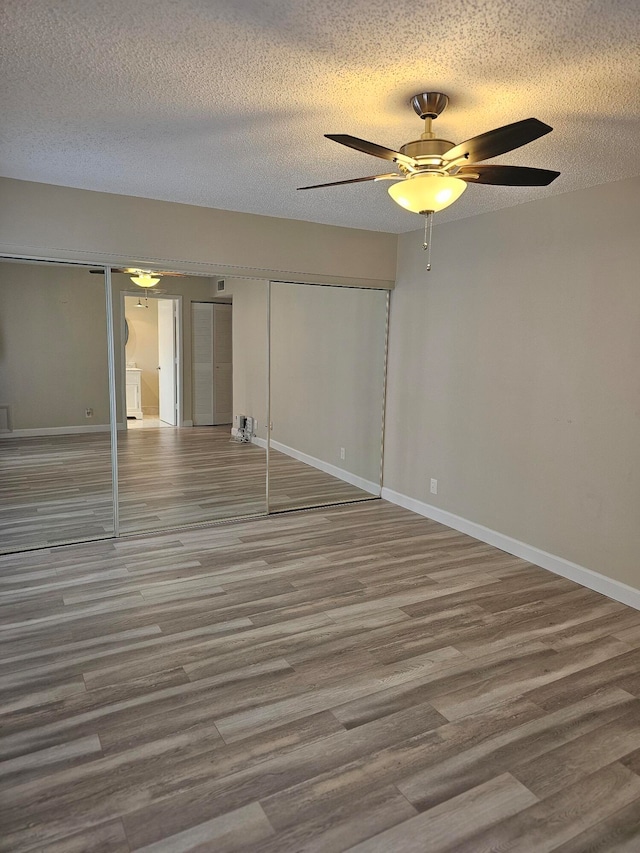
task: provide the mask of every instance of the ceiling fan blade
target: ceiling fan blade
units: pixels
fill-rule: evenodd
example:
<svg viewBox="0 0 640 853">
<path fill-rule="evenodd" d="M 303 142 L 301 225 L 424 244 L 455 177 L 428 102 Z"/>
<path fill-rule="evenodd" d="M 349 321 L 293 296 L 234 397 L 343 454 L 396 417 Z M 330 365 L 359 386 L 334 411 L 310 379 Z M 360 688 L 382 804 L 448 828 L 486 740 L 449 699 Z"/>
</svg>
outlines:
<svg viewBox="0 0 640 853">
<path fill-rule="evenodd" d="M 167 277 L 171 276 L 176 277 L 184 277 L 189 274 L 170 271 L 152 270 L 137 268 L 112 268 L 112 272 L 122 273 L 128 275 L 134 275 L 141 272 L 147 273 L 147 272 L 153 276 Z"/>
<path fill-rule="evenodd" d="M 396 173 L 390 173 L 388 174 L 376 175 L 354 179 L 333 182 L 307 186 L 296 188 L 299 190 L 303 190 L 335 186 L 354 183 L 372 181 L 379 179 L 386 179 L 393 178 L 402 179 L 402 176 Z"/>
<path fill-rule="evenodd" d="M 472 183 L 511 186 L 547 186 L 559 176 L 560 172 L 537 168 L 502 165 L 471 165 L 462 167 L 454 176 Z"/>
<path fill-rule="evenodd" d="M 553 128 L 534 118 L 529 118 L 487 132 L 462 142 L 442 155 L 444 161 L 449 162 L 464 157 L 471 162 L 477 162 L 497 156 L 515 149 L 529 143 L 550 132 Z"/>
<path fill-rule="evenodd" d="M 342 134 L 325 134 L 325 137 L 346 146 L 361 152 L 384 159 L 410 166 L 417 166 L 416 161 L 412 158 L 395 151 L 353 136 Z"/>
<path fill-rule="evenodd" d="M 153 276 L 166 277 L 184 277 L 188 275 L 188 273 L 184 273 L 163 271 L 154 271 L 144 270 L 144 272 L 150 272 Z M 139 273 L 143 270 L 136 268 L 118 268 L 112 267 L 111 270 L 112 273 L 122 274 L 131 276 Z M 96 274 L 104 274 L 104 269 L 91 269 L 89 273 Z"/>
</svg>

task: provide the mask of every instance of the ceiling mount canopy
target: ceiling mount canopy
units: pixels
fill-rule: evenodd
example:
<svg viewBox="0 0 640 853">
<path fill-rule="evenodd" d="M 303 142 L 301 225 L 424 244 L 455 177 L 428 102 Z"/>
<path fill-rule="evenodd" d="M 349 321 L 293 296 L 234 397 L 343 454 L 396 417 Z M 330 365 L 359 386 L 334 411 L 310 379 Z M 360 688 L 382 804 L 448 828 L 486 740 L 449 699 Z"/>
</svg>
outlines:
<svg viewBox="0 0 640 853">
<path fill-rule="evenodd" d="M 427 118 L 435 119 L 442 113 L 449 103 L 449 99 L 447 95 L 437 92 L 431 92 L 427 93 L 421 93 L 413 96 L 411 100 L 411 105 L 418 116 L 423 120 Z"/>
</svg>

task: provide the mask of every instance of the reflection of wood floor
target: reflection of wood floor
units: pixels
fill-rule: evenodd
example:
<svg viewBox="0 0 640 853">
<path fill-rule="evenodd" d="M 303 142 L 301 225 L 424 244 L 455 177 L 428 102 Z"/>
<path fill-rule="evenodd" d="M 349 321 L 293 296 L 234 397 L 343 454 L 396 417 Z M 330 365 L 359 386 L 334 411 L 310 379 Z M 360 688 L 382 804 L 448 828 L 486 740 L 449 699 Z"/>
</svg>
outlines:
<svg viewBox="0 0 640 853">
<path fill-rule="evenodd" d="M 563 851 L 638 851 L 640 845 L 640 613 L 458 533 L 382 501 L 213 527 L 1 557 L 0 618 L 0 849 L 8 851 L 243 851 L 247 853 L 437 851 Z"/>
<path fill-rule="evenodd" d="M 122 533 L 159 529 L 265 512 L 265 451 L 259 447 L 231 442 L 229 427 L 132 430 L 118 434 L 119 459 L 120 527 Z M 0 551 L 15 550 L 27 547 L 44 547 L 55 542 L 87 540 L 112 536 L 113 524 L 109 436 L 102 433 L 66 436 L 5 439 L 0 443 Z M 272 451 L 271 503 L 274 510 L 357 500 L 372 497 L 359 489 L 282 454 Z"/>
<path fill-rule="evenodd" d="M 47 545 L 53 542 L 99 538 L 110 534 L 113 529 L 109 435 L 100 433 L 46 437 L 7 438 L 0 440 L 0 551 Z"/>
</svg>

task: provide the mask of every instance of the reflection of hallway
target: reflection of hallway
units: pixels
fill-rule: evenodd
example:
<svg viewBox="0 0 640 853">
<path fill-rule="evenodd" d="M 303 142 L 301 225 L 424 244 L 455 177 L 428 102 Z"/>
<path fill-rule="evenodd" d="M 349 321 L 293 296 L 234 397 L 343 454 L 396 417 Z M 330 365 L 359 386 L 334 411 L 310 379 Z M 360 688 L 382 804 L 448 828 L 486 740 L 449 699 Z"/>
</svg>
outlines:
<svg viewBox="0 0 640 853">
<path fill-rule="evenodd" d="M 165 528 L 239 516 L 253 515 L 265 512 L 265 452 L 252 445 L 241 445 L 230 441 L 230 427 L 191 427 L 193 428 L 136 430 L 118 435 L 120 529 L 122 533 L 151 529 Z"/>
<path fill-rule="evenodd" d="M 158 417 L 146 416 L 140 419 L 127 419 L 127 430 L 136 429 L 165 428 L 175 429 L 176 427 L 159 419 Z"/>
<path fill-rule="evenodd" d="M 239 444 L 230 440 L 229 427 L 163 428 L 144 428 L 145 418 L 132 429 L 118 433 L 120 512 L 121 533 L 174 527 L 265 512 L 265 450 L 253 444 Z M 107 433 L 4 439 L 0 442 L 0 541 L 2 550 L 43 547 L 56 542 L 109 537 L 112 533 L 111 470 Z M 372 498 L 368 493 L 305 464 L 271 450 L 271 509 L 280 510 Z"/>
</svg>

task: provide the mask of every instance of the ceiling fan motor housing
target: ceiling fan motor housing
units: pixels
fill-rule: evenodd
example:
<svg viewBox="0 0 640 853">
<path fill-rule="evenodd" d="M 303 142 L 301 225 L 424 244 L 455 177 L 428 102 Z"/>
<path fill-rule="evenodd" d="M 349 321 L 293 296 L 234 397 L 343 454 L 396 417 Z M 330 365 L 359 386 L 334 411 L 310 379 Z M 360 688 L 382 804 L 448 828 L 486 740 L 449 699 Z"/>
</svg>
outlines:
<svg viewBox="0 0 640 853">
<path fill-rule="evenodd" d="M 436 139 L 419 139 L 405 144 L 399 149 L 402 154 L 416 159 L 423 157 L 440 157 L 449 150 L 454 147 L 454 143 L 446 140 Z"/>
</svg>

